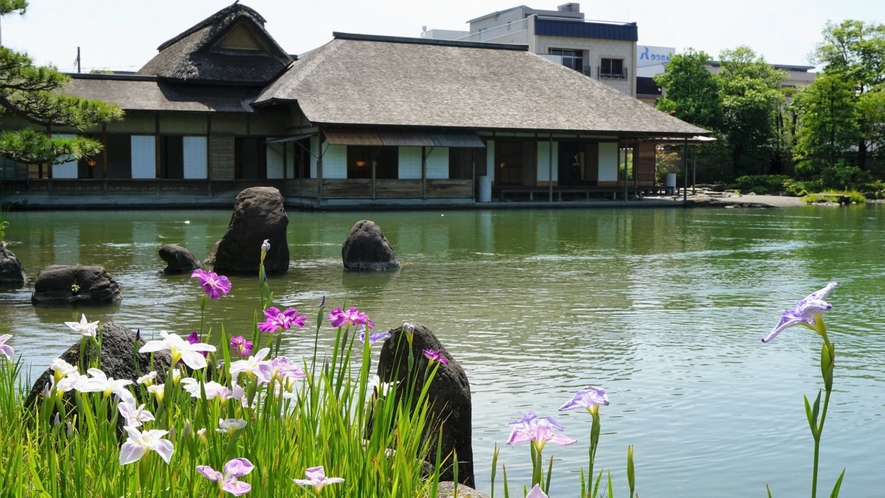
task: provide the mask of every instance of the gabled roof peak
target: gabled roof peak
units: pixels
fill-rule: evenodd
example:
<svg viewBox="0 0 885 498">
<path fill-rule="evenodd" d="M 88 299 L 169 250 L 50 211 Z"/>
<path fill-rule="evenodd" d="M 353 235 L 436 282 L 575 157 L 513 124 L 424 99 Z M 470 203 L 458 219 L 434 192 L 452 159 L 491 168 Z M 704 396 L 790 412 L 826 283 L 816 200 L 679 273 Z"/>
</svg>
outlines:
<svg viewBox="0 0 885 498">
<path fill-rule="evenodd" d="M 210 26 L 217 25 L 222 28 L 227 26 L 238 17 L 245 16 L 251 17 L 253 21 L 263 27 L 267 22 L 258 12 L 251 8 L 241 4 L 240 5 L 238 0 L 229 6 L 220 10 L 182 33 L 160 45 L 157 50 L 161 51 L 175 43 L 198 31 Z"/>
<path fill-rule="evenodd" d="M 185 81 L 216 82 L 230 84 L 266 84 L 284 70 L 294 59 L 281 48 L 265 29 L 265 19 L 253 9 L 236 2 L 210 16 L 159 47 L 159 53 L 137 72 L 143 75 L 155 75 L 162 78 Z"/>
</svg>

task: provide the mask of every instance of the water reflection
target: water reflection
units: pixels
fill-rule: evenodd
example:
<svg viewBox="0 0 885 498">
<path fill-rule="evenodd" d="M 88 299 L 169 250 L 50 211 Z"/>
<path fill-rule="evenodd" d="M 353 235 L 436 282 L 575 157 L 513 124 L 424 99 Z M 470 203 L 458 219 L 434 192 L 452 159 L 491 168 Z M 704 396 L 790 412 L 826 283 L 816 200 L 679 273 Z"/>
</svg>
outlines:
<svg viewBox="0 0 885 498">
<path fill-rule="evenodd" d="M 549 416 L 580 387 L 591 383 L 608 389 L 613 404 L 603 410 L 603 437 L 596 465 L 612 469 L 622 490 L 625 446 L 635 444 L 639 480 L 669 495 L 713 496 L 733 494 L 734 489 L 762 490 L 770 483 L 774 492 L 808 488 L 811 446 L 800 397 L 817 391 L 819 339 L 797 327 L 766 346 L 759 343 L 783 310 L 832 279 L 840 282 L 827 323 L 838 350 L 836 382 L 823 457 L 826 469 L 848 466 L 844 496 L 875 496 L 885 485 L 881 434 L 885 433 L 885 399 L 880 395 L 885 375 L 885 312 L 882 248 L 885 238 L 883 206 L 856 209 L 724 210 L 639 209 L 617 210 L 289 213 L 290 272 L 269 280 L 278 307 L 297 307 L 314 323 L 318 303 L 325 295 L 327 307 L 351 305 L 368 312 L 379 328 L 393 328 L 407 321 L 421 322 L 433 330 L 466 370 L 473 390 L 475 453 L 478 485 L 487 492 L 491 449 L 510 435 L 506 424 L 530 409 Z M 9 213 L 9 238 L 31 277 L 50 264 L 103 264 L 125 293 L 121 306 L 108 309 L 33 309 L 29 290 L 0 293 L 0 324 L 15 335 L 13 346 L 40 371 L 72 340 L 62 322 L 76 320 L 84 310 L 90 320 L 117 321 L 149 337 L 162 329 L 184 334 L 201 327 L 199 287 L 187 276 L 160 276 L 159 246 L 177 242 L 202 259 L 228 226 L 229 212 Z M 370 218 L 380 226 L 405 266 L 400 271 L 364 274 L 343 271 L 340 247 L 354 223 Z M 236 334 L 247 333 L 260 303 L 257 278 L 234 277 L 231 296 L 208 304 L 204 327 Z M 589 416 L 569 412 L 559 418 L 578 445 L 547 450 L 556 457 L 554 492 L 561 496 L 575 496 L 580 465 L 585 465 Z M 526 482 L 529 468 L 528 448 L 504 447 L 500 456 L 512 482 Z M 314 337 L 312 329 L 287 334 L 282 347 L 290 357 L 310 353 Z M 335 337 L 326 326 L 318 339 L 327 347 Z"/>
</svg>

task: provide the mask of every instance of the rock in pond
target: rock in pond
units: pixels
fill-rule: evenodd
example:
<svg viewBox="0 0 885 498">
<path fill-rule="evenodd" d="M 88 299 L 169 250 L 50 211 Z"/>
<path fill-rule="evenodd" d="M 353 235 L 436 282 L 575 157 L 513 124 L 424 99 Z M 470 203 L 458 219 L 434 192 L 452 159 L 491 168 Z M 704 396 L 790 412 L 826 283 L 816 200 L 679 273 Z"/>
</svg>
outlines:
<svg viewBox="0 0 885 498">
<path fill-rule="evenodd" d="M 369 220 L 361 220 L 353 226 L 342 246 L 342 260 L 346 270 L 365 271 L 399 269 L 401 265 L 388 241 L 377 224 Z"/>
<path fill-rule="evenodd" d="M 118 304 L 122 299 L 122 293 L 117 283 L 106 271 L 102 266 L 54 265 L 45 268 L 38 274 L 31 299 L 33 305 L 97 305 Z"/>
<path fill-rule="evenodd" d="M 162 384 L 170 367 L 171 359 L 168 351 L 153 352 L 153 361 L 150 353 L 136 353 L 145 342 L 129 329 L 119 324 L 110 322 L 99 326 L 98 333 L 101 343 L 99 368 L 110 378 L 131 380 L 134 384 L 130 387 L 135 394 L 136 399 L 140 399 L 142 395 L 137 379 L 153 370 L 157 372 L 156 384 Z M 81 341 L 76 342 L 58 357 L 73 366 L 77 366 L 81 374 L 85 375 L 87 368 L 95 358 L 97 351 L 93 341 L 89 340 L 86 347 L 82 352 L 83 361 L 81 365 Z M 43 399 L 44 393 L 54 373 L 53 369 L 49 368 L 40 375 L 33 385 L 26 400 L 26 405 L 29 406 Z M 64 399 L 73 402 L 73 392 L 67 392 Z"/>
<path fill-rule="evenodd" d="M 162 260 L 167 263 L 167 267 L 163 270 L 163 274 L 170 275 L 188 273 L 192 273 L 195 269 L 202 268 L 199 261 L 188 249 L 176 244 L 166 244 L 159 249 L 159 255 Z"/>
<path fill-rule="evenodd" d="M 0 241 L 0 288 L 16 289 L 23 287 L 27 279 L 27 276 L 22 265 L 13 252 L 8 250 L 6 242 Z"/>
<path fill-rule="evenodd" d="M 283 205 L 283 198 L 278 189 L 271 187 L 251 187 L 243 190 L 236 198 L 230 223 L 226 233 L 215 245 L 206 260 L 207 264 L 213 265 L 213 272 L 224 275 L 257 275 L 260 261 L 261 246 L 264 240 L 268 240 L 271 245 L 264 262 L 266 272 L 270 275 L 288 272 L 289 262 L 289 253 L 286 234 L 288 223 L 288 218 Z"/>
<path fill-rule="evenodd" d="M 445 360 L 445 364 L 441 361 L 427 393 L 430 405 L 429 416 L 434 423 L 424 431 L 436 440 L 437 428 L 442 427 L 441 451 L 443 456 L 450 455 L 440 471 L 440 481 L 454 481 L 452 455 L 457 453 L 458 483 L 474 488 L 475 484 L 472 443 L 472 409 L 469 382 L 463 369 L 445 349 L 431 330 L 420 324 L 408 324 L 390 331 L 391 337 L 386 340 L 381 350 L 377 371 L 380 381 L 386 383 L 397 382 L 397 395 L 401 400 L 406 393 L 409 368 L 408 361 L 410 343 L 407 334 L 412 333 L 411 348 L 414 372 L 427 372 L 430 360 L 424 355 L 424 350 L 432 350 Z M 434 463 L 436 459 L 436 445 L 431 445 L 425 458 L 427 462 Z M 413 401 L 418 399 L 422 386 L 420 381 L 413 383 L 416 391 L 411 394 Z"/>
</svg>

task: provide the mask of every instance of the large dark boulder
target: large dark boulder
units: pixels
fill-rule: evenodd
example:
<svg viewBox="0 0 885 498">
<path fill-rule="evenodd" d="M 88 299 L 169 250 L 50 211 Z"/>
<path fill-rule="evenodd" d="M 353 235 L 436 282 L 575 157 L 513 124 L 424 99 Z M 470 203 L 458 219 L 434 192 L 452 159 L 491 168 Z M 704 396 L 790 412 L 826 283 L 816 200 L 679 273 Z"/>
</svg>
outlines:
<svg viewBox="0 0 885 498">
<path fill-rule="evenodd" d="M 413 404 L 417 402 L 429 361 L 423 353 L 428 349 L 439 352 L 448 363 L 441 362 L 427 392 L 431 422 L 425 429 L 426 434 L 433 442 L 437 440 L 438 428 L 442 428 L 441 454 L 448 459 L 440 470 L 440 481 L 454 481 L 452 454 L 457 453 L 458 483 L 475 488 L 472 442 L 472 409 L 469 382 L 463 369 L 445 349 L 430 329 L 418 323 L 411 325 L 413 329 L 411 351 L 414 359 L 413 370 L 418 380 L 411 383 L 415 389 L 411 396 Z M 398 399 L 407 396 L 409 370 L 408 361 L 410 344 L 403 326 L 390 331 L 391 337 L 385 341 L 381 350 L 377 372 L 381 382 L 396 382 Z M 425 461 L 432 463 L 436 461 L 436 444 L 428 449 Z"/>
<path fill-rule="evenodd" d="M 135 394 L 136 400 L 143 399 L 142 386 L 137 385 L 137 379 L 153 370 L 157 371 L 157 378 L 154 382 L 158 384 L 163 383 L 170 366 L 171 358 L 168 351 L 153 352 L 153 363 L 150 353 L 136 353 L 144 343 L 136 334 L 120 324 L 109 322 L 100 325 L 97 337 L 101 339 L 100 359 L 99 368 L 110 378 L 131 380 L 134 384 L 130 386 Z M 83 360 L 81 364 L 81 343 L 79 340 L 58 357 L 72 365 L 78 367 L 80 374 L 86 375 L 88 369 L 98 352 L 93 340 L 89 340 L 83 354 Z M 43 393 L 54 372 L 50 367 L 41 374 L 33 385 L 26 400 L 26 405 L 29 406 L 43 399 Z M 70 402 L 68 406 L 73 406 L 73 392 L 68 392 L 63 399 Z"/>
<path fill-rule="evenodd" d="M 224 275 L 257 275 L 260 261 L 261 246 L 264 240 L 268 240 L 270 244 L 264 263 L 268 275 L 284 273 L 289 269 L 289 252 L 286 233 L 288 224 L 288 218 L 283 205 L 283 198 L 278 189 L 271 187 L 252 187 L 244 190 L 236 197 L 234 209 L 227 232 L 215 245 L 205 261 L 213 266 L 214 272 Z"/>
<path fill-rule="evenodd" d="M 159 249 L 159 255 L 161 259 L 167 263 L 167 267 L 163 270 L 163 273 L 169 275 L 187 273 L 191 273 L 202 266 L 199 261 L 188 249 L 176 244 L 166 244 Z"/>
<path fill-rule="evenodd" d="M 348 270 L 365 271 L 399 269 L 401 265 L 388 241 L 377 224 L 368 220 L 362 220 L 355 224 L 348 235 L 342 246 L 342 256 L 344 267 Z"/>
<path fill-rule="evenodd" d="M 34 305 L 63 305 L 68 304 L 87 305 L 96 304 L 100 305 L 109 304 L 118 304 L 122 299 L 122 293 L 117 283 L 106 271 L 102 266 L 58 265 L 53 265 L 45 268 L 38 274 L 31 300 Z"/>
<path fill-rule="evenodd" d="M 0 288 L 22 288 L 27 280 L 27 276 L 20 261 L 16 258 L 15 254 L 8 250 L 6 242 L 0 242 Z"/>
</svg>

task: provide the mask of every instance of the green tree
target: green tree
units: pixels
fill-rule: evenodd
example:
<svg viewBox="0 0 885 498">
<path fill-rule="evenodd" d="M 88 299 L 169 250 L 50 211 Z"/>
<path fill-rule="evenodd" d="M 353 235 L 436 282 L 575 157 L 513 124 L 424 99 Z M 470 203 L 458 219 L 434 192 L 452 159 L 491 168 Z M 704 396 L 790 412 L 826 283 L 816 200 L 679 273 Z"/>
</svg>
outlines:
<svg viewBox="0 0 885 498">
<path fill-rule="evenodd" d="M 824 73 L 843 80 L 850 84 L 857 97 L 858 110 L 855 114 L 853 127 L 860 131 L 855 144 L 857 149 L 856 164 L 865 168 L 869 151 L 881 151 L 885 145 L 885 138 L 881 129 L 883 121 L 882 117 L 883 99 L 881 95 L 885 90 L 885 26 L 875 23 L 867 23 L 857 20 L 846 20 L 839 24 L 828 22 L 823 32 L 824 41 L 818 45 L 815 54 L 815 62 L 825 64 Z"/>
<path fill-rule="evenodd" d="M 121 118 L 123 113 L 117 106 L 98 101 L 92 101 L 61 94 L 62 89 L 69 83 L 70 78 L 51 67 L 36 67 L 32 59 L 25 54 L 16 52 L 4 47 L 0 48 L 0 113 L 8 112 L 32 122 L 36 127 L 0 133 L 0 155 L 14 161 L 26 163 L 54 163 L 96 155 L 101 149 L 100 143 L 83 137 L 69 138 L 51 138 L 50 133 L 53 127 L 72 128 L 80 130 Z M 0 0 L 0 15 L 23 14 L 27 7 L 27 0 Z"/>
<path fill-rule="evenodd" d="M 665 88 L 665 94 L 656 105 L 658 109 L 672 114 L 679 119 L 710 130 L 718 131 L 721 126 L 721 110 L 718 85 L 714 76 L 707 68 L 711 58 L 708 54 L 689 48 L 685 53 L 672 56 L 666 67 L 665 73 L 654 76 L 655 82 Z"/>
<path fill-rule="evenodd" d="M 721 66 L 717 76 L 719 83 L 723 122 L 722 129 L 726 135 L 733 165 L 737 174 L 767 174 L 776 144 L 776 118 L 785 101 L 781 85 L 787 75 L 768 64 L 749 47 L 742 46 L 732 50 L 725 50 L 720 54 Z"/>
<path fill-rule="evenodd" d="M 836 75 L 824 73 L 818 76 L 813 83 L 798 92 L 793 103 L 801 118 L 801 127 L 798 132 L 798 138 L 794 153 L 796 159 L 806 176 L 819 174 L 823 166 L 834 167 L 838 161 L 850 159 L 854 154 L 852 148 L 859 140 L 858 100 L 856 96 L 854 83 Z"/>
</svg>

